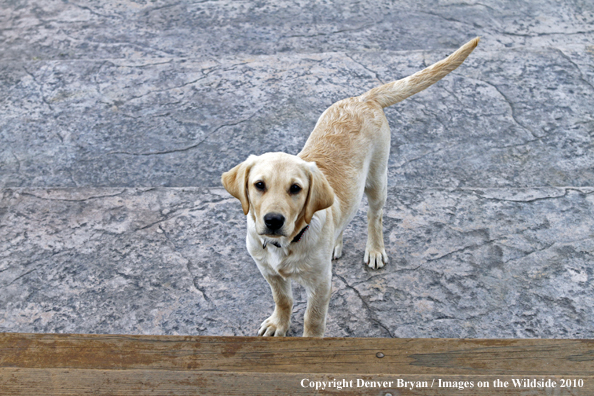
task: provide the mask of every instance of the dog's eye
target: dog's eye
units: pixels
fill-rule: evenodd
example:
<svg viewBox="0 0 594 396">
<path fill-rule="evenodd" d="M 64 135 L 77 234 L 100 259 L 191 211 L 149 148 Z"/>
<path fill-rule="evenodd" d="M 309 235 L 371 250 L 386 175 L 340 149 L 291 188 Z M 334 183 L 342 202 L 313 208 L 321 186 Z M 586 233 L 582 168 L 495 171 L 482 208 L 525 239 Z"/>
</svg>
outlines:
<svg viewBox="0 0 594 396">
<path fill-rule="evenodd" d="M 290 188 L 290 192 L 291 194 L 295 194 L 299 193 L 302 189 L 299 185 L 295 184 L 293 184 Z"/>
<path fill-rule="evenodd" d="M 261 181 L 259 181 L 254 184 L 254 185 L 258 190 L 263 191 L 265 190 L 265 183 Z"/>
</svg>

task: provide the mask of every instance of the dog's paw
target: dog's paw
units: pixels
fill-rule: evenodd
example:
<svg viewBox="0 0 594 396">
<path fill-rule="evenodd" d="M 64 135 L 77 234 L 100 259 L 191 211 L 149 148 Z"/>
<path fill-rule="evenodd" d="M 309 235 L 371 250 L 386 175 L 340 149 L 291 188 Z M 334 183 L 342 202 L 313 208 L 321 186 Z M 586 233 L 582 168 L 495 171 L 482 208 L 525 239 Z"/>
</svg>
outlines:
<svg viewBox="0 0 594 396">
<path fill-rule="evenodd" d="M 343 246 L 341 242 L 340 244 L 338 244 L 334 247 L 332 255 L 332 260 L 334 260 L 339 259 L 342 255 L 342 250 Z"/>
<path fill-rule="evenodd" d="M 371 251 L 368 249 L 366 249 L 364 257 L 364 263 L 368 266 L 373 269 L 378 269 L 384 267 L 388 262 L 388 258 L 384 248 L 379 251 Z"/>
<path fill-rule="evenodd" d="M 260 328 L 258 332 L 258 336 L 285 336 L 290 326 L 290 322 L 283 323 L 277 316 L 273 314 L 262 323 Z"/>
<path fill-rule="evenodd" d="M 332 254 L 332 260 L 338 259 L 342 256 L 343 244 L 343 234 L 341 233 L 339 237 L 337 239 L 334 246 Z"/>
</svg>

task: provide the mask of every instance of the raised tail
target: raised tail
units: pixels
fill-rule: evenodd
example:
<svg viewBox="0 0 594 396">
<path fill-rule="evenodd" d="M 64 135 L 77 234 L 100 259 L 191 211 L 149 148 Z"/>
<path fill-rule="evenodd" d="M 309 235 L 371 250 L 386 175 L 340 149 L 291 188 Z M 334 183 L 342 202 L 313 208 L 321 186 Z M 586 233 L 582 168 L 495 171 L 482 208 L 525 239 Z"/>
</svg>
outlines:
<svg viewBox="0 0 594 396">
<path fill-rule="evenodd" d="M 383 107 L 387 107 L 395 104 L 427 88 L 435 83 L 457 68 L 462 63 L 478 44 L 479 38 L 477 37 L 464 45 L 455 52 L 446 58 L 410 76 L 381 86 L 373 89 L 360 96 L 361 100 L 374 100 Z"/>
</svg>

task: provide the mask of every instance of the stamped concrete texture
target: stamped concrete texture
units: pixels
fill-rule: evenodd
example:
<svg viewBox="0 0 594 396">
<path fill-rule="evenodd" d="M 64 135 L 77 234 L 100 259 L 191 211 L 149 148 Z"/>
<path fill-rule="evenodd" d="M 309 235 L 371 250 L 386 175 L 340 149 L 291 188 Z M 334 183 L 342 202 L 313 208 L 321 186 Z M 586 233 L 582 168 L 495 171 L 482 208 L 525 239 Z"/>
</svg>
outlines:
<svg viewBox="0 0 594 396">
<path fill-rule="evenodd" d="M 386 110 L 392 130 L 388 201 L 384 220 L 389 266 L 375 272 L 362 264 L 366 234 L 365 205 L 345 233 L 344 257 L 334 263 L 333 290 L 326 335 L 366 337 L 594 338 L 594 147 L 594 4 L 588 1 L 464 2 L 254 1 L 12 1 L 0 3 L 0 331 L 157 334 L 253 335 L 274 307 L 269 289 L 245 249 L 245 220 L 239 204 L 220 186 L 220 174 L 251 155 L 271 151 L 298 152 L 322 111 L 334 102 L 413 73 L 442 58 L 473 37 L 482 36 L 479 46 L 462 66 L 433 87 Z M 302 333 L 306 293 L 296 284 L 292 336 Z"/>
</svg>

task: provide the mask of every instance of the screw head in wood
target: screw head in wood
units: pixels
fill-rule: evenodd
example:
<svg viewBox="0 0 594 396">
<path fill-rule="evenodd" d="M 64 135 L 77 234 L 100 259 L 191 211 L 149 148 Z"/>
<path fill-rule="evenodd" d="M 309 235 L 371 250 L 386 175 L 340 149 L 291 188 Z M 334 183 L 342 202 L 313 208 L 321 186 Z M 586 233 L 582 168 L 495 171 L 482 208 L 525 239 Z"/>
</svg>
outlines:
<svg viewBox="0 0 594 396">
<path fill-rule="evenodd" d="M 383 358 L 385 355 L 381 352 L 377 352 L 376 355 L 377 358 Z"/>
</svg>

